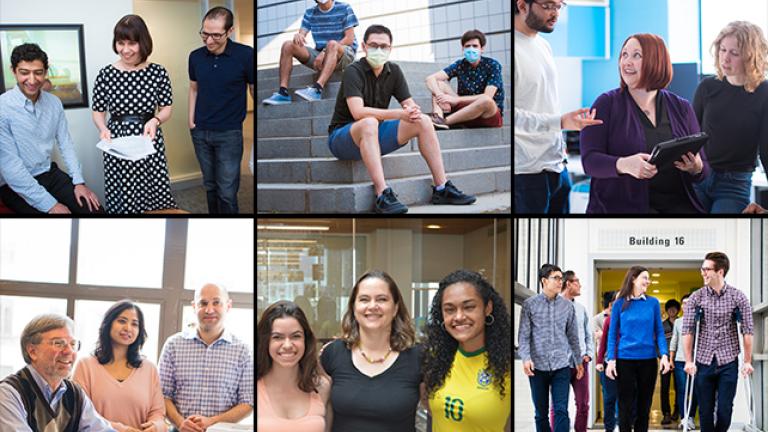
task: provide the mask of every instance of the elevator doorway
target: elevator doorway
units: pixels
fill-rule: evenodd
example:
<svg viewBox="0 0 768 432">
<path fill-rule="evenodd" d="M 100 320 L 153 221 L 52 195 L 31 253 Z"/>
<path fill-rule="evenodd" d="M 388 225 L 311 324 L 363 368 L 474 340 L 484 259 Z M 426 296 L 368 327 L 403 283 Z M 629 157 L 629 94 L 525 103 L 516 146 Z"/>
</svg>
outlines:
<svg viewBox="0 0 768 432">
<path fill-rule="evenodd" d="M 701 287 L 703 283 L 700 273 L 701 261 L 656 261 L 636 262 L 595 262 L 595 311 L 602 312 L 602 297 L 604 293 L 619 290 L 627 271 L 631 266 L 640 265 L 648 268 L 652 281 L 645 295 L 657 298 L 661 304 L 662 316 L 662 321 L 667 319 L 667 315 L 664 309 L 664 305 L 669 299 L 674 299 L 680 302 L 682 296 Z M 661 425 L 663 417 L 661 397 L 661 377 L 657 375 L 650 415 L 649 429 L 675 429 L 679 424 L 679 419 L 667 425 Z M 596 372 L 591 378 L 595 382 L 593 402 L 594 424 L 593 428 L 598 429 L 603 428 L 603 400 L 599 377 Z M 675 390 L 674 379 L 670 379 L 669 407 L 673 412 L 675 408 Z M 676 319 L 682 319 L 683 314 L 681 310 Z M 678 407 L 681 412 L 683 407 Z"/>
</svg>

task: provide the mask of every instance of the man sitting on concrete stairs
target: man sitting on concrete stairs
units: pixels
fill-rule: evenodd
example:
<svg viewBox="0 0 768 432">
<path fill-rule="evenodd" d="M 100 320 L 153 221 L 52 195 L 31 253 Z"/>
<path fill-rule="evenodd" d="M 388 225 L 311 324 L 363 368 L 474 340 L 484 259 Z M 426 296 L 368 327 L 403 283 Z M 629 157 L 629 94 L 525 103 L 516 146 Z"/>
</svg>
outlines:
<svg viewBox="0 0 768 432">
<path fill-rule="evenodd" d="M 391 50 L 392 34 L 388 28 L 380 25 L 372 25 L 365 31 L 363 45 L 366 57 L 355 62 L 344 72 L 329 130 L 329 148 L 333 155 L 342 160 L 358 160 L 362 159 L 372 179 L 376 194 L 375 212 L 388 214 L 407 213 L 407 207 L 399 201 L 391 188 L 387 187 L 384 176 L 381 156 L 394 151 L 414 137 L 418 137 L 419 150 L 429 166 L 434 182 L 431 203 L 436 204 L 452 204 L 463 205 L 475 203 L 475 196 L 465 194 L 456 188 L 451 182 L 447 181 L 438 139 L 430 118 L 422 113 L 411 97 L 403 72 L 397 64 L 386 61 Z M 401 103 L 402 109 L 387 109 L 392 95 Z"/>
<path fill-rule="evenodd" d="M 464 57 L 442 70 L 427 77 L 426 84 L 433 95 L 433 111 L 430 116 L 436 128 L 447 129 L 452 125 L 461 125 L 467 127 L 501 127 L 504 101 L 504 89 L 501 64 L 495 59 L 481 56 L 486 44 L 486 36 L 480 30 L 471 30 L 464 33 L 461 39 Z M 458 96 L 448 83 L 452 77 L 457 77 L 458 85 Z M 448 117 L 444 118 L 444 112 Z"/>
<path fill-rule="evenodd" d="M 295 35 L 292 41 L 285 41 L 282 46 L 279 70 L 279 91 L 263 101 L 263 104 L 270 105 L 291 104 L 291 98 L 288 92 L 289 79 L 292 69 L 293 58 L 300 60 L 304 65 L 320 72 L 316 82 L 312 86 L 296 91 L 297 95 L 309 101 L 319 101 L 325 85 L 334 71 L 341 71 L 354 61 L 357 45 L 353 28 L 359 25 L 356 17 L 350 5 L 332 0 L 315 0 L 319 4 L 306 10 L 299 32 Z M 311 31 L 316 44 L 316 48 L 306 47 L 305 37 Z"/>
</svg>

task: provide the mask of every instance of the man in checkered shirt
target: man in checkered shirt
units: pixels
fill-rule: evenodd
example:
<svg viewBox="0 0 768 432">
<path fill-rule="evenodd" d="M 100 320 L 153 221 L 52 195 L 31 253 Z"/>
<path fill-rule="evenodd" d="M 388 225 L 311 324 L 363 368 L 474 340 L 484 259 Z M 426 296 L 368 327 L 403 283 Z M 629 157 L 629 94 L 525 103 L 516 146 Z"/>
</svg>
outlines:
<svg viewBox="0 0 768 432">
<path fill-rule="evenodd" d="M 195 292 L 193 305 L 198 321 L 196 328 L 189 328 L 168 338 L 163 349 L 159 363 L 160 380 L 166 407 L 166 415 L 179 432 L 201 432 L 213 424 L 222 422 L 236 423 L 251 414 L 254 401 L 253 356 L 249 347 L 224 327 L 226 313 L 231 309 L 232 303 L 225 288 L 214 284 L 206 284 Z"/>
<path fill-rule="evenodd" d="M 753 330 L 752 308 L 745 294 L 723 280 L 729 269 L 729 259 L 723 252 L 712 252 L 706 255 L 701 271 L 705 286 L 692 293 L 684 308 L 684 316 L 682 333 L 685 353 L 685 371 L 690 375 L 695 376 L 695 385 L 699 403 L 701 428 L 702 432 L 727 431 L 731 422 L 733 406 L 738 380 L 738 366 L 739 344 L 736 323 L 734 319 L 734 310 L 739 307 L 742 317 L 742 331 L 744 338 L 744 362 L 741 372 L 745 377 L 754 371 L 751 362 L 752 352 Z M 693 359 L 693 340 L 695 329 L 695 312 L 698 307 L 703 308 L 696 359 Z M 717 402 L 717 425 L 714 420 L 715 402 Z"/>
</svg>

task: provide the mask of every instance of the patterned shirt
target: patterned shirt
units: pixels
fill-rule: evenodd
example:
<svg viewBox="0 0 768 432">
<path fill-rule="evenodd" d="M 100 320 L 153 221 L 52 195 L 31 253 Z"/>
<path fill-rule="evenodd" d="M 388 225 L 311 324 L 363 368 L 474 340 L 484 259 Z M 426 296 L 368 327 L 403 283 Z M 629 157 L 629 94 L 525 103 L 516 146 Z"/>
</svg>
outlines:
<svg viewBox="0 0 768 432">
<path fill-rule="evenodd" d="M 199 337 L 195 328 L 189 328 L 168 338 L 163 349 L 159 363 L 160 378 L 163 396 L 173 401 L 181 415 L 185 418 L 191 415 L 214 416 L 227 411 L 238 404 L 254 404 L 253 391 L 254 387 L 253 358 L 248 346 L 226 329 L 219 339 L 208 345 Z"/>
<path fill-rule="evenodd" d="M 497 60 L 487 57 L 482 57 L 478 66 L 474 67 L 465 59 L 458 60 L 447 67 L 443 71 L 448 75 L 449 80 L 456 76 L 458 80 L 458 96 L 465 96 L 484 94 L 486 86 L 491 85 L 497 88 L 496 92 L 493 98 L 503 116 L 504 104 L 504 88 L 502 74 L 502 66 Z"/>
<path fill-rule="evenodd" d="M 47 212 L 58 202 L 34 177 L 49 171 L 52 163 L 51 155 L 55 141 L 58 145 L 60 154 L 75 185 L 84 183 L 81 169 L 68 128 L 61 100 L 52 94 L 42 91 L 34 104 L 19 90 L 18 85 L 0 96 L 0 186 L 6 184 L 29 204 L 42 212 Z"/>
<path fill-rule="evenodd" d="M 684 306 L 683 326 L 682 335 L 691 335 L 695 333 L 695 313 L 696 307 L 701 306 L 703 310 L 700 327 L 699 344 L 695 361 L 709 366 L 717 355 L 717 365 L 727 364 L 737 359 L 739 352 L 739 344 L 736 324 L 733 317 L 734 308 L 739 307 L 742 315 L 742 334 L 753 334 L 753 327 L 752 308 L 745 294 L 736 288 L 726 283 L 718 295 L 711 287 L 705 286 L 694 292 Z"/>
<path fill-rule="evenodd" d="M 579 335 L 573 303 L 558 295 L 554 299 L 550 299 L 543 294 L 539 294 L 526 300 L 523 304 L 520 319 L 518 343 L 519 343 L 518 354 L 523 361 L 533 360 L 535 370 L 552 371 L 570 366 L 569 357 L 572 353 L 576 353 L 576 357 L 580 357 L 581 351 L 579 343 Z"/>
<path fill-rule="evenodd" d="M 334 1 L 332 8 L 328 11 L 322 11 L 318 6 L 314 6 L 306 10 L 301 23 L 301 29 L 311 32 L 316 45 L 316 50 L 321 51 L 324 49 L 328 41 L 332 40 L 339 41 L 343 39 L 345 30 L 359 25 L 358 21 L 350 5 L 342 2 Z M 358 43 L 355 36 L 351 47 L 356 53 Z"/>
</svg>

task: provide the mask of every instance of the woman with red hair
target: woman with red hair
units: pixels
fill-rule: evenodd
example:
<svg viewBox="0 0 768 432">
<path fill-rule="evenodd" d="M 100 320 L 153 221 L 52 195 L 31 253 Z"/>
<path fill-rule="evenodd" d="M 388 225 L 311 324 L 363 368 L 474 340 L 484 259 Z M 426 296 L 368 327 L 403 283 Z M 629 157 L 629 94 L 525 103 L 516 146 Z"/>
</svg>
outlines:
<svg viewBox="0 0 768 432">
<path fill-rule="evenodd" d="M 690 152 L 672 167 L 661 169 L 648 162 L 652 148 L 660 142 L 700 132 L 693 108 L 688 101 L 665 89 L 672 80 L 672 66 L 669 53 L 661 37 L 651 34 L 636 34 L 627 38 L 622 46 L 619 61 L 620 87 L 600 95 L 592 106 L 604 124 L 582 129 L 580 137 L 582 161 L 586 174 L 591 176 L 590 195 L 587 213 L 703 213 L 704 209 L 694 191 L 693 184 L 702 181 L 708 174 L 709 168 L 703 151 L 695 155 Z"/>
</svg>

